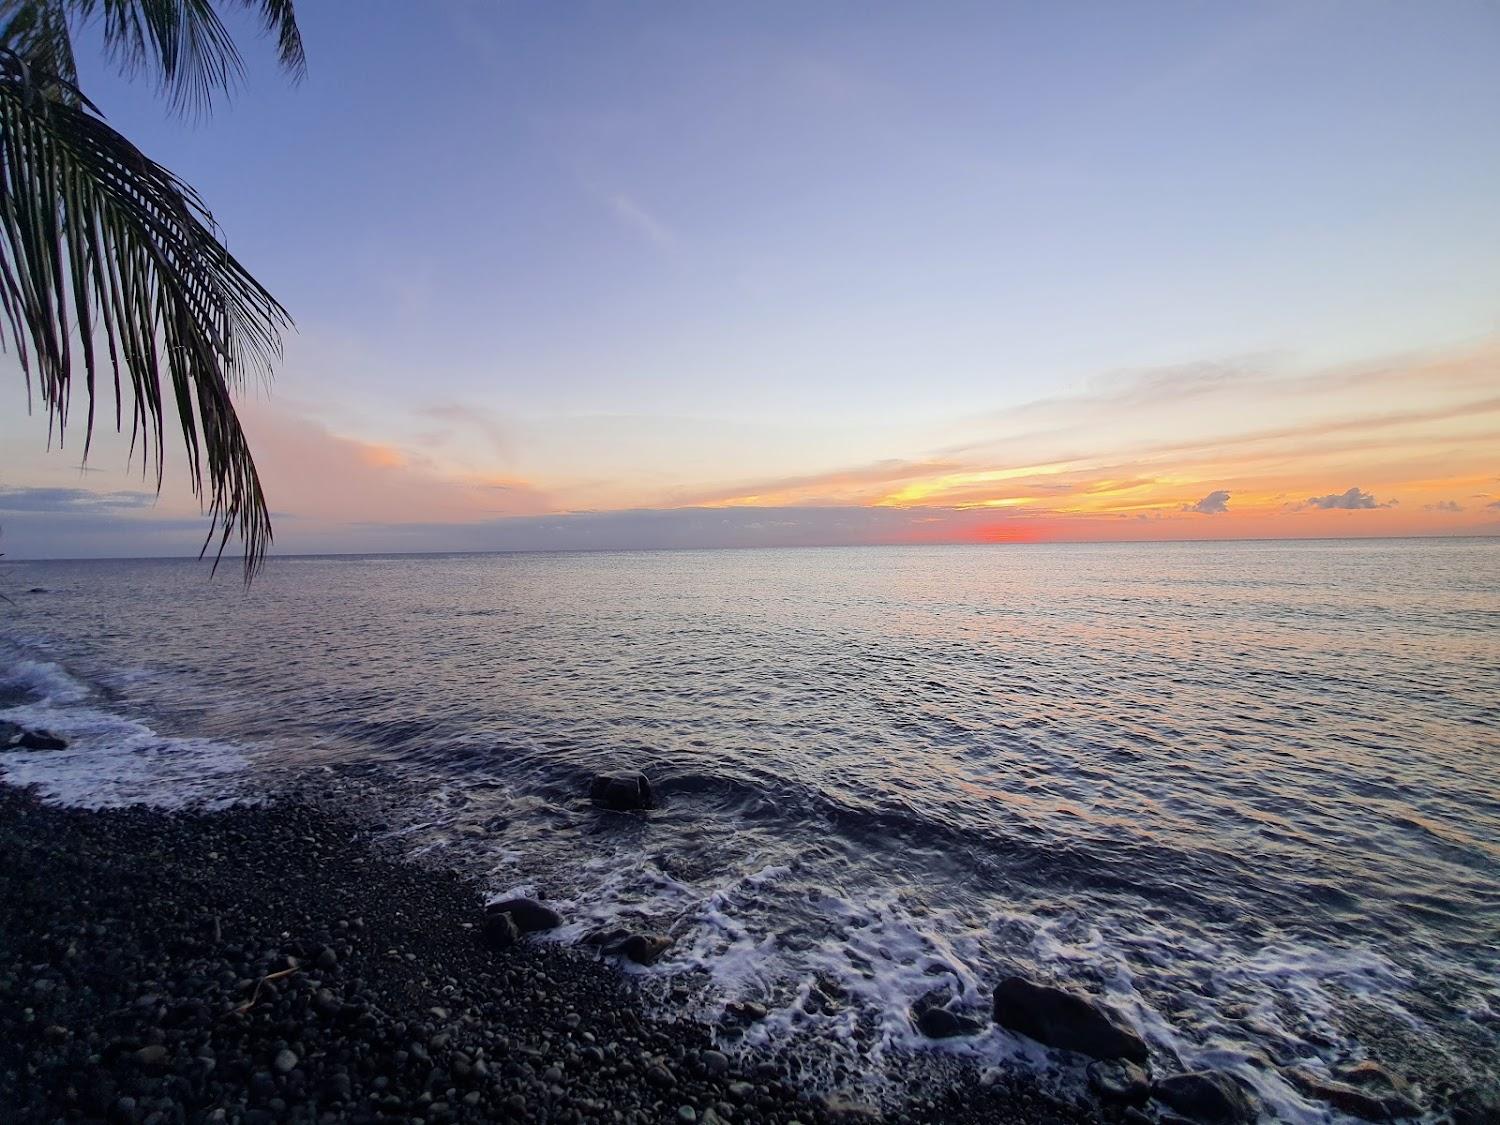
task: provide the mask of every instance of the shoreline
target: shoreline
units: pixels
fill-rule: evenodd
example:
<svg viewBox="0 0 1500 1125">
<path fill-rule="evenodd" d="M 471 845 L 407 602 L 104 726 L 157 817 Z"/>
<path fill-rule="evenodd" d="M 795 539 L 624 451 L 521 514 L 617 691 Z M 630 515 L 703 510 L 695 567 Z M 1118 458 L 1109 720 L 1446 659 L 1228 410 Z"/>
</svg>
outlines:
<svg viewBox="0 0 1500 1125">
<path fill-rule="evenodd" d="M 658 1010 L 638 981 L 586 949 L 530 939 L 494 952 L 479 940 L 484 900 L 479 888 L 453 873 L 389 854 L 343 794 L 310 792 L 211 812 L 69 808 L 45 804 L 28 791 L 0 783 L 0 1099 L 17 1121 L 232 1122 L 554 1121 L 815 1123 L 836 1121 L 1052 1123 L 1120 1119 L 1122 1111 L 1089 1100 L 1067 1101 L 1020 1072 L 982 1086 L 976 1067 L 958 1064 L 910 1083 L 897 1103 L 878 1107 L 852 1081 L 847 1091 L 815 1090 L 800 1080 L 798 1058 L 725 1047 L 707 1022 Z"/>
</svg>

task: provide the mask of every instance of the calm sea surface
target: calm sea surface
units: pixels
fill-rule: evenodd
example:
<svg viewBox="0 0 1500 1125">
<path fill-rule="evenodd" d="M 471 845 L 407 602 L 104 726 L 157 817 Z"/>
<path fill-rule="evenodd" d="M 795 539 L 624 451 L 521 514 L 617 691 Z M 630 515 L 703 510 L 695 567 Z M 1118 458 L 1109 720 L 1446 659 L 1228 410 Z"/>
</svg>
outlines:
<svg viewBox="0 0 1500 1125">
<path fill-rule="evenodd" d="M 1500 540 L 1038 546 L 276 559 L 250 591 L 182 561 L 29 563 L 0 567 L 0 683 L 0 713 L 75 738 L 68 752 L 4 755 L 0 771 L 67 801 L 193 803 L 256 795 L 310 772 L 332 770 L 384 794 L 393 836 L 504 891 L 520 889 L 567 903 L 568 938 L 620 918 L 675 936 L 674 949 L 655 970 L 710 1016 L 732 998 L 757 998 L 774 1010 L 751 1043 L 819 1036 L 830 1060 L 877 1082 L 890 1054 L 919 1048 L 1071 1073 L 1062 1061 L 1000 1031 L 935 1047 L 916 1042 L 905 1012 L 927 990 L 946 987 L 983 1012 L 990 981 L 1007 969 L 1068 983 L 1109 1001 L 1150 1041 L 1158 1066 L 1229 1066 L 1256 1087 L 1276 1117 L 1317 1121 L 1324 1107 L 1298 1097 L 1283 1070 L 1372 1058 L 1417 1080 L 1419 1101 L 1500 1075 Z M 665 805 L 645 818 L 595 812 L 583 798 L 593 771 L 636 766 L 652 774 Z"/>
</svg>

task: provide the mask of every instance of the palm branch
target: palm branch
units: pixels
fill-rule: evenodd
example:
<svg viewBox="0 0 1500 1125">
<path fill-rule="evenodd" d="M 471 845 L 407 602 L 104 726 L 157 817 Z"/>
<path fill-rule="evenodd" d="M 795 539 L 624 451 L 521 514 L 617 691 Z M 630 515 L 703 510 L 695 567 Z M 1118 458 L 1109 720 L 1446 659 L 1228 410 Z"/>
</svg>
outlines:
<svg viewBox="0 0 1500 1125">
<path fill-rule="evenodd" d="M 247 581 L 258 567 L 271 540 L 271 522 L 255 465 L 231 397 L 252 371 L 268 377 L 281 352 L 281 333 L 292 325 L 288 313 L 227 250 L 201 197 L 110 127 L 77 86 L 67 17 L 103 13 L 107 41 L 124 66 L 154 65 L 174 103 L 205 102 L 211 90 L 226 87 L 238 71 L 239 57 L 207 0 L 0 0 L 0 245 L 0 327 L 7 328 L 31 396 L 34 382 L 60 441 L 67 426 L 75 368 L 82 373 L 85 394 L 84 457 L 92 440 L 101 371 L 112 377 L 116 428 L 122 430 L 126 399 L 130 403 L 132 439 L 162 485 L 164 408 L 170 393 L 184 438 L 193 488 L 211 519 L 205 552 L 217 534 L 216 566 L 232 533 L 243 543 Z M 289 0 L 256 0 L 268 25 L 279 33 L 283 63 L 300 68 L 301 48 Z"/>
</svg>

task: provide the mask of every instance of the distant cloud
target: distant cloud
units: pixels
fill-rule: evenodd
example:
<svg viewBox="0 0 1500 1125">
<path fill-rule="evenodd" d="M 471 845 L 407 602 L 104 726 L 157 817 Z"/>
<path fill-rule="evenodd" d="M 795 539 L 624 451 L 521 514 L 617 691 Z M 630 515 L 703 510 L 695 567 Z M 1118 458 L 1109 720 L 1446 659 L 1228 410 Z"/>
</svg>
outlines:
<svg viewBox="0 0 1500 1125">
<path fill-rule="evenodd" d="M 146 508 L 154 504 L 157 499 L 153 493 L 137 491 L 116 491 L 103 493 L 85 489 L 49 487 L 0 488 L 0 511 L 38 513 L 77 513 L 106 512 Z"/>
<path fill-rule="evenodd" d="M 1452 500 L 1444 500 L 1431 504 L 1425 505 L 1424 510 L 1454 513 L 1463 512 L 1463 506 Z"/>
<path fill-rule="evenodd" d="M 1211 515 L 1224 513 L 1228 511 L 1228 502 L 1231 497 L 1229 492 L 1225 490 L 1216 490 L 1207 495 L 1194 504 L 1182 506 L 1184 511 L 1191 511 Z"/>
<path fill-rule="evenodd" d="M 631 197 L 622 193 L 614 193 L 607 196 L 606 200 L 613 213 L 623 224 L 659 247 L 666 248 L 677 246 L 679 240 L 676 232 Z"/>
<path fill-rule="evenodd" d="M 1495 500 L 1485 505 L 1487 508 L 1494 509 L 1500 509 L 1500 500 Z"/>
<path fill-rule="evenodd" d="M 1304 506 L 1320 509 L 1355 510 L 1385 508 L 1396 506 L 1397 501 L 1377 502 L 1373 495 L 1356 487 L 1352 487 L 1343 493 L 1335 493 L 1309 498 L 1304 502 Z"/>
</svg>

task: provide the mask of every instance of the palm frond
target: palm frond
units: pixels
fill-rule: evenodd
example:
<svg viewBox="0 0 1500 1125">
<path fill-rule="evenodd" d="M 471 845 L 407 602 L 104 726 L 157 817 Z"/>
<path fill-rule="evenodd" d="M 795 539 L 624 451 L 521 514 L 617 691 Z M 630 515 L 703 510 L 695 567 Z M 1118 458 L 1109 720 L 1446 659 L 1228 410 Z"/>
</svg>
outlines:
<svg viewBox="0 0 1500 1125">
<path fill-rule="evenodd" d="M 72 50 L 70 23 L 99 18 L 105 47 L 114 61 L 126 74 L 154 73 L 164 96 L 178 112 L 209 110 L 216 94 L 232 91 L 242 76 L 244 62 L 217 9 L 232 6 L 255 12 L 266 33 L 276 35 L 281 66 L 297 79 L 305 73 L 305 55 L 291 0 L 135 0 L 0 0 L 0 42 L 34 67 L 76 87 L 77 79 Z"/>
<path fill-rule="evenodd" d="M 10 50 L 0 49 L 0 309 L 31 393 L 33 381 L 60 439 L 67 428 L 75 365 L 83 375 L 89 414 L 84 427 L 86 452 L 93 430 L 97 380 L 102 372 L 112 373 L 117 429 L 129 401 L 132 441 L 162 481 L 165 398 L 170 393 L 185 438 L 191 480 L 212 521 L 207 548 L 218 535 L 217 560 L 233 533 L 243 542 L 247 579 L 261 562 L 271 537 L 268 509 L 231 394 L 251 372 L 267 374 L 281 353 L 281 333 L 292 324 L 286 312 L 219 241 L 210 213 L 194 191 L 108 126 L 74 88 L 75 99 L 50 98 L 45 91 L 61 79 L 40 74 Z M 98 353 L 96 342 L 103 342 L 108 366 Z"/>
<path fill-rule="evenodd" d="M 63 0 L 0 0 L 0 43 L 13 51 L 39 73 L 58 76 L 59 82 L 52 94 L 66 101 L 77 89 L 77 71 L 68 19 L 68 12 Z"/>
</svg>

